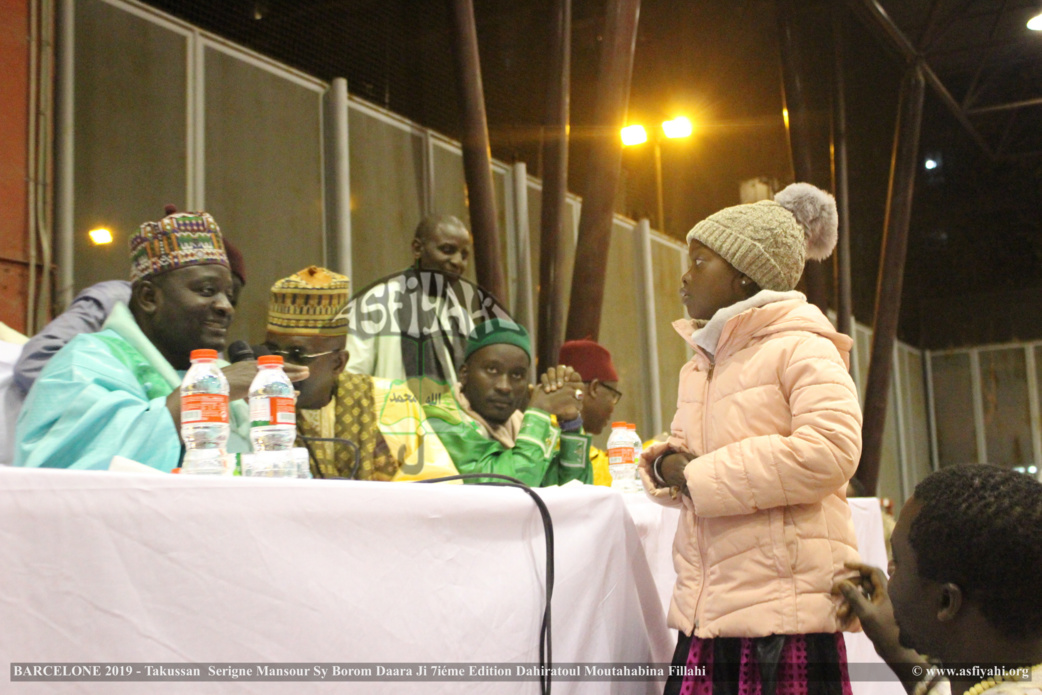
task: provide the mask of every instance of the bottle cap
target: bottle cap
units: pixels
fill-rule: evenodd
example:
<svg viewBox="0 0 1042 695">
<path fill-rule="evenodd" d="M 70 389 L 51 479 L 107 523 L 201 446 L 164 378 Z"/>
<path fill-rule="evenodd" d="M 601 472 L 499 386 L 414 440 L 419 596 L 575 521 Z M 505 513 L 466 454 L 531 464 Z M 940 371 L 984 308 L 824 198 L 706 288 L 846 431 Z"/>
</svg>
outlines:
<svg viewBox="0 0 1042 695">
<path fill-rule="evenodd" d="M 636 425 L 633 423 L 628 423 L 627 422 L 626 427 L 631 430 L 636 430 Z"/>
<path fill-rule="evenodd" d="M 217 351 L 213 349 L 198 349 L 190 351 L 190 361 L 203 360 L 217 360 Z"/>
<path fill-rule="evenodd" d="M 282 356 L 278 355 L 263 355 L 258 358 L 258 363 L 260 366 L 271 365 L 283 365 L 284 361 Z"/>
<path fill-rule="evenodd" d="M 628 424 L 623 421 L 617 421 L 612 423 L 612 428 L 620 428 L 625 429 L 627 425 Z"/>
</svg>

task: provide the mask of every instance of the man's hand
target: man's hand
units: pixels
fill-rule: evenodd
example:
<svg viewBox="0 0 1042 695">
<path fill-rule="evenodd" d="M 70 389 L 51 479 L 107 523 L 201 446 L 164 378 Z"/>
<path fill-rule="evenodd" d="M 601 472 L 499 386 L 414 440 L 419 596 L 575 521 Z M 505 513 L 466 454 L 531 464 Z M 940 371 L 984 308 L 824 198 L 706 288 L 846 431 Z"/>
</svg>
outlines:
<svg viewBox="0 0 1042 695">
<path fill-rule="evenodd" d="M 247 398 L 250 385 L 258 370 L 256 360 L 243 360 L 221 369 L 229 383 L 229 401 Z M 180 434 L 181 414 L 181 397 L 180 388 L 176 388 L 166 399 L 166 406 Z M 296 365 L 286 364 L 284 368 L 287 375 L 293 383 L 307 379 L 309 374 L 308 368 Z"/>
<path fill-rule="evenodd" d="M 891 641 L 897 645 L 897 627 L 893 614 L 893 609 L 886 589 L 887 579 L 879 568 L 859 563 L 846 563 L 846 568 L 858 571 L 858 576 L 836 582 L 832 589 L 834 595 L 843 597 L 836 616 L 848 623 L 854 616 L 859 619 L 867 635 L 876 645 L 881 641 Z"/>
<path fill-rule="evenodd" d="M 905 691 L 913 694 L 921 681 L 926 662 L 916 650 L 901 646 L 898 636 L 897 622 L 894 618 L 894 607 L 887 592 L 887 577 L 879 568 L 857 563 L 846 563 L 847 568 L 858 571 L 858 576 L 840 580 L 833 587 L 833 594 L 844 597 L 836 614 L 842 620 L 848 620 L 853 616 L 857 616 L 875 650 L 900 679 Z"/>
<path fill-rule="evenodd" d="M 246 398 L 251 384 L 258 371 L 258 361 L 250 359 L 234 363 L 221 369 L 229 384 L 229 401 L 237 400 Z"/>
<path fill-rule="evenodd" d="M 229 383 L 229 400 L 232 401 L 247 398 L 250 386 L 258 371 L 257 362 L 253 360 L 244 360 L 224 367 L 222 371 Z M 305 379 L 310 375 L 307 367 L 289 364 L 284 364 L 284 371 L 293 383 Z"/>
<path fill-rule="evenodd" d="M 309 369 L 305 366 L 284 363 L 283 367 L 284 371 L 291 382 L 299 382 L 305 380 L 309 377 Z"/>
<path fill-rule="evenodd" d="M 571 366 L 559 365 L 556 367 L 550 367 L 540 378 L 540 385 L 543 390 L 549 393 L 563 388 L 567 385 L 572 388 L 582 388 L 582 378 Z"/>
<path fill-rule="evenodd" d="M 848 621 L 856 615 L 877 652 L 901 679 L 907 691 L 911 693 L 923 674 L 921 667 L 917 673 L 911 666 L 924 665 L 925 661 L 916 651 L 903 647 L 898 640 L 899 631 L 887 591 L 887 579 L 880 569 L 859 563 L 846 563 L 846 568 L 858 571 L 858 576 L 836 582 L 832 589 L 832 594 L 842 596 L 842 600 L 836 615 L 843 621 Z"/>
<path fill-rule="evenodd" d="M 542 375 L 540 384 L 534 388 L 529 405 L 549 412 L 557 416 L 562 421 L 573 420 L 579 417 L 581 404 L 582 388 L 581 376 L 570 367 L 561 365 L 549 369 Z"/>
</svg>

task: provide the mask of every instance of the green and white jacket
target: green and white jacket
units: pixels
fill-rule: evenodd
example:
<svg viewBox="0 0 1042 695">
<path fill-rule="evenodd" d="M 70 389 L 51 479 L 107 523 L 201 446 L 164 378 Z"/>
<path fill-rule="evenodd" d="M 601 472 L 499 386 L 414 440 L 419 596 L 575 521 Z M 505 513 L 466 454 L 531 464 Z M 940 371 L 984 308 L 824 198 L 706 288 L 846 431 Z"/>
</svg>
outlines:
<svg viewBox="0 0 1042 695">
<path fill-rule="evenodd" d="M 588 455 L 591 439 L 586 434 L 562 432 L 548 412 L 534 408 L 515 412 L 507 422 L 500 426 L 492 426 L 473 410 L 457 384 L 450 393 L 446 393 L 423 404 L 428 423 L 437 433 L 460 473 L 490 473 L 511 476 L 532 487 L 558 485 L 577 480 L 587 484 L 592 484 L 593 474 Z M 476 479 L 464 482 L 482 482 Z"/>
</svg>

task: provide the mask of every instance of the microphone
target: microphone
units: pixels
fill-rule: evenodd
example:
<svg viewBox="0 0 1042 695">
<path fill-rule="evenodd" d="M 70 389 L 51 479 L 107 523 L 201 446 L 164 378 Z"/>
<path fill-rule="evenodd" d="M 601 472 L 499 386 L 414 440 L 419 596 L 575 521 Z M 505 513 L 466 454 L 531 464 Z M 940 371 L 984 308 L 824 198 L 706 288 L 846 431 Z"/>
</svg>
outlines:
<svg viewBox="0 0 1042 695">
<path fill-rule="evenodd" d="M 228 346 L 227 351 L 228 359 L 230 363 L 236 363 L 242 361 L 251 360 L 255 359 L 254 353 L 251 347 L 246 341 L 240 340 L 236 340 Z"/>
</svg>

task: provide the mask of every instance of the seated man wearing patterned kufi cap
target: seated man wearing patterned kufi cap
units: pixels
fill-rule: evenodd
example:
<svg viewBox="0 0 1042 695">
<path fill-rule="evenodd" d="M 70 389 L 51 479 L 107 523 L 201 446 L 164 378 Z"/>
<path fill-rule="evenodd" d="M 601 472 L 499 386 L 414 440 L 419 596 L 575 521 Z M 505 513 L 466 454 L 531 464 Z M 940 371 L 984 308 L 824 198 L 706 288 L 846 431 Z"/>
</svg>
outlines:
<svg viewBox="0 0 1042 695">
<path fill-rule="evenodd" d="M 116 303 L 129 305 L 131 297 L 131 282 L 124 280 L 109 280 L 100 282 L 81 291 L 61 315 L 57 316 L 26 343 L 14 368 L 13 381 L 23 395 L 27 393 L 49 359 L 73 338 L 81 333 L 92 333 L 100 331 Z M 229 298 L 233 307 L 237 305 L 239 295 L 246 282 L 245 264 L 242 254 L 227 237 L 222 237 L 232 273 L 233 291 Z M 175 206 L 169 204 L 166 208 L 167 216 L 177 212 Z"/>
<path fill-rule="evenodd" d="M 234 310 L 231 301 L 233 282 L 221 233 L 214 219 L 206 212 L 169 214 L 158 222 L 146 222 L 130 240 L 132 293 L 129 307 L 117 302 L 100 332 L 78 334 L 51 358 L 30 390 L 16 428 L 15 464 L 24 466 L 105 469 L 116 454 L 167 472 L 178 466 L 183 451 L 180 436 L 180 384 L 195 348 L 224 349 Z M 230 385 L 231 434 L 228 451 L 249 451 L 249 414 L 243 399 L 256 372 L 256 362 L 246 361 L 223 368 Z M 306 369 L 289 370 L 291 380 L 306 377 Z"/>
<path fill-rule="evenodd" d="M 282 356 L 286 364 L 307 366 L 310 376 L 298 384 L 297 423 L 302 442 L 309 449 L 314 477 L 390 481 L 426 479 L 455 475 L 457 471 L 437 435 L 430 429 L 418 400 L 404 384 L 362 374 L 354 374 L 344 371 L 349 357 L 345 347 L 348 330 L 347 310 L 349 278 L 320 267 L 312 266 L 275 283 L 271 290 L 265 350 Z M 338 441 L 318 441 L 314 439 L 333 439 Z"/>
<path fill-rule="evenodd" d="M 592 483 L 592 471 L 588 457 L 590 437 L 582 433 L 579 406 L 582 396 L 582 379 L 572 368 L 561 366 L 550 369 L 534 389 L 529 384 L 531 349 L 530 339 L 524 327 L 508 319 L 496 318 L 480 323 L 470 334 L 458 381 L 449 394 L 434 394 L 434 401 L 423 404 L 428 417 L 461 473 L 491 473 L 511 476 L 531 486 L 562 484 L 575 480 Z"/>
</svg>

